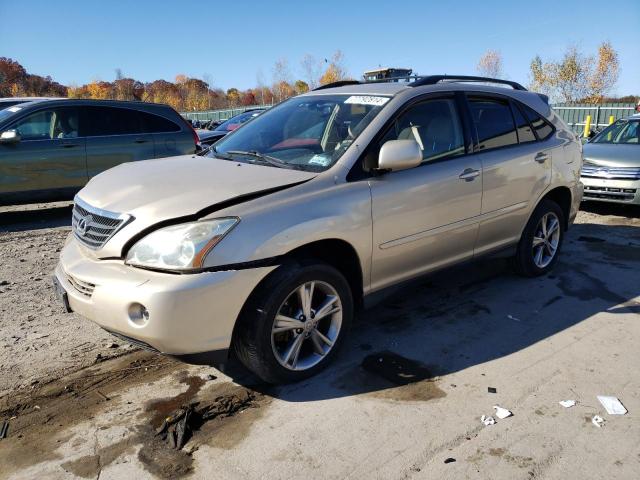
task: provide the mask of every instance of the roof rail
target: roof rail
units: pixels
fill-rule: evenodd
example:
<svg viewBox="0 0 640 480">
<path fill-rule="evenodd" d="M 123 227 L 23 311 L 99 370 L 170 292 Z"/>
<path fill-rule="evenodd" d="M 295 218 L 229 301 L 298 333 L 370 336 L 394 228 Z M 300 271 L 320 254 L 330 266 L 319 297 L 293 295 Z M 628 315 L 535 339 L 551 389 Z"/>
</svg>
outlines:
<svg viewBox="0 0 640 480">
<path fill-rule="evenodd" d="M 334 82 L 330 83 L 314 88 L 312 91 L 322 90 L 325 89 L 338 87 L 352 85 L 360 84 L 363 83 L 357 80 L 341 80 Z"/>
<path fill-rule="evenodd" d="M 487 77 L 456 75 L 431 75 L 417 78 L 414 82 L 409 83 L 410 86 L 414 87 L 426 85 L 433 85 L 442 82 L 481 82 L 498 84 L 502 84 L 510 86 L 515 90 L 522 90 L 526 91 L 527 89 L 517 82 L 506 80 Z"/>
</svg>

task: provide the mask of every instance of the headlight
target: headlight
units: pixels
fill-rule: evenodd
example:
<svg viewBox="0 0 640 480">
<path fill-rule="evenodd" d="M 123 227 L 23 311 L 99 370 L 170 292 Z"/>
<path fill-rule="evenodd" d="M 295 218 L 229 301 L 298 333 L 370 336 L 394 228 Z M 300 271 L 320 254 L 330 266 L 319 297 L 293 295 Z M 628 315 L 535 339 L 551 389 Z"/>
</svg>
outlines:
<svg viewBox="0 0 640 480">
<path fill-rule="evenodd" d="M 239 222 L 239 218 L 231 217 L 182 224 L 162 228 L 151 233 L 136 243 L 129 251 L 126 258 L 126 263 L 131 265 L 169 270 L 187 270 L 201 268 L 206 256 L 217 243 Z"/>
</svg>

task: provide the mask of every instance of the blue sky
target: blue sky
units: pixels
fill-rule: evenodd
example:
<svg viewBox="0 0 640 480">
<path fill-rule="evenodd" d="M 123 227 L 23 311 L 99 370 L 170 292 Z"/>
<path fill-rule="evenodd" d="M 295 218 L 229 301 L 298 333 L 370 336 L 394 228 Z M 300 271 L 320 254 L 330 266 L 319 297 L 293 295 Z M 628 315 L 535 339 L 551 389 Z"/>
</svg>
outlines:
<svg viewBox="0 0 640 480">
<path fill-rule="evenodd" d="M 640 94 L 640 0 L 587 1 L 539 0 L 532 2 L 457 0 L 406 2 L 343 0 L 303 1 L 223 1 L 113 0 L 109 2 L 32 0 L 16 1 L 0 0 L 0 56 L 8 56 L 20 62 L 32 73 L 51 76 L 58 82 L 81 84 L 95 79 L 113 80 L 117 67 L 126 75 L 144 81 L 162 78 L 172 80 L 178 72 L 201 78 L 206 75 L 215 86 L 246 88 L 255 86 L 257 73 L 261 70 L 265 83 L 271 83 L 274 63 L 278 58 L 287 58 L 294 77 L 303 77 L 299 62 L 306 52 L 320 58 L 329 58 L 337 48 L 344 53 L 346 66 L 352 75 L 358 76 L 366 69 L 378 66 L 410 66 L 418 73 L 474 74 L 478 58 L 488 49 L 499 50 L 503 55 L 506 77 L 528 84 L 528 67 L 532 57 L 538 53 L 544 59 L 560 58 L 567 46 L 576 45 L 586 53 L 595 53 L 599 42 L 608 39 L 619 52 L 622 69 L 615 94 Z"/>
</svg>

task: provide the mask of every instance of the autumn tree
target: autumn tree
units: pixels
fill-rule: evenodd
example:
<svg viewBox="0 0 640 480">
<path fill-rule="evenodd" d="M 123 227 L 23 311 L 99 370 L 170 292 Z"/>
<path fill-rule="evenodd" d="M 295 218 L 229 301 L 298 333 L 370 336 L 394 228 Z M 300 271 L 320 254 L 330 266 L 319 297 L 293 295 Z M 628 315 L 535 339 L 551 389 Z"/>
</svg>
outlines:
<svg viewBox="0 0 640 480">
<path fill-rule="evenodd" d="M 619 70 L 618 54 L 609 42 L 603 42 L 599 47 L 597 57 L 583 54 L 576 46 L 570 46 L 559 61 L 544 61 L 538 56 L 534 57 L 530 65 L 530 74 L 531 78 L 530 89 L 549 94 L 553 100 L 565 102 L 575 102 L 581 100 L 598 103 L 615 84 L 618 78 Z"/>
<path fill-rule="evenodd" d="M 294 84 L 294 89 L 296 94 L 302 94 L 307 92 L 310 90 L 309 85 L 305 81 L 301 80 L 296 80 Z"/>
<path fill-rule="evenodd" d="M 301 61 L 301 65 L 303 72 L 303 77 L 306 81 L 310 89 L 314 89 L 318 87 L 320 78 L 322 74 L 322 65 L 313 55 L 309 54 L 305 54 Z"/>
<path fill-rule="evenodd" d="M 476 67 L 477 72 L 483 77 L 500 78 L 503 76 L 503 64 L 501 52 L 489 49 L 481 57 Z"/>
<path fill-rule="evenodd" d="M 275 101 L 279 102 L 293 95 L 293 89 L 289 83 L 291 76 L 287 60 L 283 58 L 276 60 L 273 69 L 273 86 L 272 90 L 275 97 Z"/>
<path fill-rule="evenodd" d="M 324 72 L 321 76 L 319 80 L 320 85 L 324 85 L 346 79 L 349 77 L 344 64 L 344 54 L 338 49 L 333 55 L 330 60 L 325 59 L 327 66 Z"/>
<path fill-rule="evenodd" d="M 231 88 L 226 91 L 226 96 L 229 106 L 237 106 L 240 102 L 240 93 L 238 89 L 236 88 Z"/>
</svg>

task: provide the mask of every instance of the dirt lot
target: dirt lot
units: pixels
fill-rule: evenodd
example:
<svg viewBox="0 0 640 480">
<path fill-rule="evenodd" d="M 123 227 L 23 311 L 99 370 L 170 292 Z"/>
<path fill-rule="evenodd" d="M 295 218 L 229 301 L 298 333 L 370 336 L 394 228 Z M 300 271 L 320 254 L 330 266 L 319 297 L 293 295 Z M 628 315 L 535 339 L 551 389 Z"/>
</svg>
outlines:
<svg viewBox="0 0 640 480">
<path fill-rule="evenodd" d="M 50 290 L 50 276 L 68 230 L 69 204 L 0 208 L 0 421 L 10 419 L 7 438 L 0 441 L 0 478 L 293 478 L 375 478 L 530 479 L 535 478 L 640 479 L 640 315 L 640 211 L 612 206 L 588 207 L 568 235 L 559 265 L 549 277 L 526 280 L 513 275 L 503 261 L 487 260 L 436 275 L 400 293 L 360 316 L 337 363 L 315 378 L 293 386 L 273 388 L 258 384 L 252 376 L 233 364 L 224 375 L 212 368 L 191 366 L 130 348 L 76 315 L 63 315 Z M 156 431 L 166 417 L 185 405 L 193 405 L 184 449 L 175 450 Z M 630 412 L 623 416 L 608 416 L 595 397 L 600 394 L 618 396 Z M 480 422 L 481 415 L 491 415 L 495 404 L 511 409 L 513 416 L 486 427 Z M 602 429 L 590 423 L 594 413 L 606 419 Z M 576 406 L 565 410 L 557 401 L 574 398 Z"/>
</svg>

